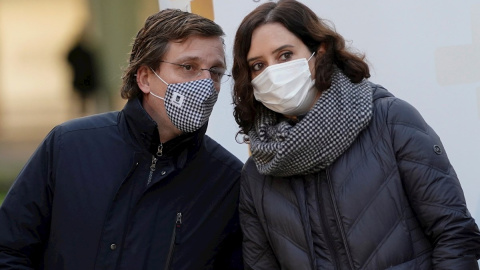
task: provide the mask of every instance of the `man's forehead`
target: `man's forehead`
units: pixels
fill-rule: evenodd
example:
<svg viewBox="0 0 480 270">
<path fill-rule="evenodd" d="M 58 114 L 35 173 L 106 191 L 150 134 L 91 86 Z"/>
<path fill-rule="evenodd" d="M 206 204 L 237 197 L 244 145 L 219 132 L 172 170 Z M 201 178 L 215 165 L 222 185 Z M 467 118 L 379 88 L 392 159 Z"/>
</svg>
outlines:
<svg viewBox="0 0 480 270">
<path fill-rule="evenodd" d="M 201 49 L 199 48 L 207 49 L 211 48 L 215 49 L 219 49 L 223 52 L 224 51 L 224 47 L 223 40 L 221 37 L 215 37 L 191 36 L 183 40 L 171 41 L 169 42 L 169 47 L 171 47 L 176 48 L 180 50 Z"/>
<path fill-rule="evenodd" d="M 205 61 L 207 60 L 224 62 L 225 56 L 225 52 L 223 44 L 221 37 L 203 37 L 193 36 L 181 42 L 175 41 L 171 41 L 168 47 L 168 49 L 165 55 L 170 59 L 173 58 L 177 61 Z"/>
</svg>

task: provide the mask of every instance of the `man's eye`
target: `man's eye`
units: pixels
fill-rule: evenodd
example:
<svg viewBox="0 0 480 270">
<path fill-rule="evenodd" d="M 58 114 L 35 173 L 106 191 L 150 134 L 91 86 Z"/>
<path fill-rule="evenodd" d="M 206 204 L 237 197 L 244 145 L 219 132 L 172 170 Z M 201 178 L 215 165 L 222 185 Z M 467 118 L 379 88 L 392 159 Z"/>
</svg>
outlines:
<svg viewBox="0 0 480 270">
<path fill-rule="evenodd" d="M 224 74 L 224 71 L 220 69 L 216 68 L 210 68 L 209 71 L 214 74 L 216 75 L 220 75 L 219 76 Z"/>
<path fill-rule="evenodd" d="M 189 71 L 193 70 L 193 66 L 192 65 L 188 65 L 185 64 L 181 66 L 186 70 Z"/>
</svg>

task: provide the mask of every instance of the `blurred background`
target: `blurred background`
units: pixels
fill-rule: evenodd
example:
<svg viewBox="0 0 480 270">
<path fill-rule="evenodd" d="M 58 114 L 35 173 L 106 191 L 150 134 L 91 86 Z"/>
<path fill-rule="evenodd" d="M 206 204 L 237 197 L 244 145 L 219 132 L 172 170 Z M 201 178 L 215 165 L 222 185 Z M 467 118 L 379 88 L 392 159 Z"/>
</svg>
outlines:
<svg viewBox="0 0 480 270">
<path fill-rule="evenodd" d="M 126 65 L 131 44 L 136 33 L 143 25 L 146 18 L 159 10 L 159 0 L 125 0 L 121 1 L 103 0 L 0 0 L 0 201 L 22 167 L 41 141 L 54 126 L 69 119 L 106 111 L 122 109 L 125 101 L 120 98 L 119 92 L 122 70 Z"/>
</svg>

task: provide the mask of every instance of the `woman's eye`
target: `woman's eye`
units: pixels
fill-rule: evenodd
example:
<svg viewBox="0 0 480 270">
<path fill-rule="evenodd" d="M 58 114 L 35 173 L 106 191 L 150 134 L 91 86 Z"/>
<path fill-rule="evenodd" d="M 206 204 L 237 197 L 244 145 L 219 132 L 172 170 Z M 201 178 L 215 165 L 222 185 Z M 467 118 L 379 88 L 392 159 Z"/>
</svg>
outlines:
<svg viewBox="0 0 480 270">
<path fill-rule="evenodd" d="M 287 61 L 291 59 L 292 55 L 292 53 L 291 52 L 287 52 L 280 55 L 280 61 Z"/>
<path fill-rule="evenodd" d="M 259 63 L 255 63 L 257 64 L 253 64 L 251 67 L 252 71 L 259 71 L 263 68 L 263 64 Z"/>
</svg>

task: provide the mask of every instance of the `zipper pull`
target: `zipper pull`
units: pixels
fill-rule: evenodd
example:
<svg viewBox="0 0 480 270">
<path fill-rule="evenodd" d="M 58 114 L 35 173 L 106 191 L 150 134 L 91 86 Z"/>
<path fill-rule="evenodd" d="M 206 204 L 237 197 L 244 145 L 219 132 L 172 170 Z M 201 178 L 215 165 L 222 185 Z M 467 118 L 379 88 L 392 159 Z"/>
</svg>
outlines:
<svg viewBox="0 0 480 270">
<path fill-rule="evenodd" d="M 151 163 L 149 176 L 147 182 L 147 187 L 151 182 L 153 174 L 156 169 L 156 164 L 158 159 L 153 155 L 152 158 L 152 163 Z M 163 154 L 163 145 L 161 142 L 158 146 L 156 155 L 157 157 L 161 157 Z"/>
<path fill-rule="evenodd" d="M 161 142 L 158 146 L 156 156 L 159 157 L 163 155 L 163 145 Z"/>
<path fill-rule="evenodd" d="M 179 228 L 180 228 L 180 227 L 182 223 L 182 213 L 180 212 L 177 213 L 176 223 L 176 227 Z"/>
<path fill-rule="evenodd" d="M 149 176 L 147 182 L 147 187 L 151 182 L 153 174 L 156 169 L 156 165 L 157 159 L 156 157 L 152 155 L 152 162 L 150 168 Z"/>
<path fill-rule="evenodd" d="M 174 228 L 173 229 L 172 236 L 171 238 L 169 251 L 167 257 L 166 264 L 164 269 L 165 269 L 169 270 L 172 262 L 175 246 L 177 243 L 177 232 L 180 227 L 182 223 L 182 214 L 181 212 L 177 212 L 177 214 Z"/>
</svg>

